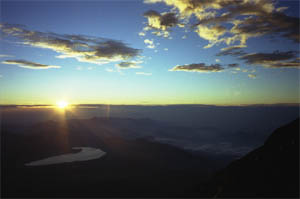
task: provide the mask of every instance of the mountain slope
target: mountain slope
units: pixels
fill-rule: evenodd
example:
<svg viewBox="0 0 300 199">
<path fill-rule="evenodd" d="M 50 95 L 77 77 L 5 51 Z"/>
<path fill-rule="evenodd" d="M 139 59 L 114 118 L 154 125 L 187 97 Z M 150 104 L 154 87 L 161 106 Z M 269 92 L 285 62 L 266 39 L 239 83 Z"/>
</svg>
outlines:
<svg viewBox="0 0 300 199">
<path fill-rule="evenodd" d="M 242 158 L 233 162 L 226 168 L 219 172 L 215 177 L 209 189 L 214 197 L 270 197 L 274 198 L 299 197 L 299 119 L 298 119 L 274 131 L 265 142 L 263 146 L 251 152 Z"/>
</svg>

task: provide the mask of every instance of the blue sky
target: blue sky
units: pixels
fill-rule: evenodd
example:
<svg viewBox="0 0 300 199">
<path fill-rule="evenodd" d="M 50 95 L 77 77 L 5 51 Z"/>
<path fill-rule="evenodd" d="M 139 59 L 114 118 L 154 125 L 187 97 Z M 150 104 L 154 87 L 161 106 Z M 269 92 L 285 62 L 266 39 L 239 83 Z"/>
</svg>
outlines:
<svg viewBox="0 0 300 199">
<path fill-rule="evenodd" d="M 147 1 L 54 1 L 1 1 L 0 80 L 0 104 L 52 104 L 61 99 L 74 103 L 137 104 L 214 104 L 221 105 L 287 103 L 299 103 L 299 31 L 295 33 L 299 12 L 299 1 L 277 1 L 252 1 L 251 5 L 255 6 L 257 10 L 236 11 L 229 6 L 215 9 L 214 13 L 210 13 L 216 4 L 212 3 L 205 8 L 201 3 L 191 10 L 187 4 L 197 0 L 176 1 Z M 236 38 L 247 37 L 243 45 L 241 38 L 229 44 L 224 41 L 232 35 Z M 219 23 L 217 18 L 235 12 L 235 16 Z M 234 30 L 230 28 L 238 19 L 241 25 Z M 239 10 L 247 4 L 231 5 Z M 237 48 L 232 51 L 224 49 L 232 46 Z M 232 54 L 217 56 L 222 52 L 228 52 Z M 267 29 L 258 25 L 268 23 Z M 259 22 L 251 24 L 251 17 Z M 79 35 L 84 37 L 77 39 L 70 37 Z M 155 32 L 168 35 L 159 37 Z M 204 47 L 213 42 L 211 48 Z M 231 52 L 241 52 L 235 55 Z"/>
</svg>

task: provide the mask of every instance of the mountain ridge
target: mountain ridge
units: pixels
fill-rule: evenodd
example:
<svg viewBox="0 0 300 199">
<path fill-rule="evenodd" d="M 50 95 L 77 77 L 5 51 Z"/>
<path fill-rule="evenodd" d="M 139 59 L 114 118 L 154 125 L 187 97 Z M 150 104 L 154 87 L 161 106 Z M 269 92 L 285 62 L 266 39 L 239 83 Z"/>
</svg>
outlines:
<svg viewBox="0 0 300 199">
<path fill-rule="evenodd" d="M 285 198 L 289 197 L 294 198 L 299 198 L 299 118 L 292 122 L 277 129 L 271 134 L 265 142 L 264 145 L 250 152 L 241 158 L 232 162 L 224 169 L 218 172 L 210 183 L 209 188 L 211 195 L 216 198 L 223 197 L 268 197 Z"/>
</svg>

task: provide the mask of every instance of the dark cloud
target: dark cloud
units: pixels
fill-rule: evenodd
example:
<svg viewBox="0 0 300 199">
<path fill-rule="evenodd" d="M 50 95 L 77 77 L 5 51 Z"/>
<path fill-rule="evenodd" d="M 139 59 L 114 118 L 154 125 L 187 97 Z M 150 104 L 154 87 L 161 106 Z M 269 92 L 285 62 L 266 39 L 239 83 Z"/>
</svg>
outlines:
<svg viewBox="0 0 300 199">
<path fill-rule="evenodd" d="M 242 35 L 247 35 L 247 37 L 254 37 L 269 34 L 271 35 L 276 34 L 280 35 L 294 41 L 295 42 L 300 42 L 299 25 L 300 23 L 299 18 L 293 17 L 288 16 L 282 13 L 272 13 L 268 14 L 262 15 L 255 17 L 249 17 L 242 21 L 238 23 L 233 27 L 231 31 L 237 34 Z"/>
<path fill-rule="evenodd" d="M 224 70 L 224 68 L 219 64 L 206 65 L 205 63 L 200 63 L 196 64 L 180 65 L 174 67 L 168 71 L 178 71 L 195 72 L 218 72 Z"/>
<path fill-rule="evenodd" d="M 238 67 L 240 65 L 236 63 L 231 63 L 233 64 L 229 64 L 227 65 L 231 68 Z"/>
<path fill-rule="evenodd" d="M 136 62 L 132 61 L 134 62 L 122 62 L 118 64 L 115 65 L 121 69 L 138 68 L 142 68 L 140 67 L 142 66 L 136 65 L 141 62 Z"/>
<path fill-rule="evenodd" d="M 254 65 L 260 65 L 269 68 L 300 68 L 300 61 L 298 56 L 298 52 L 294 51 L 287 51 L 285 52 L 275 51 L 272 53 L 253 53 L 244 55 L 239 58 L 243 60 L 247 63 Z"/>
<path fill-rule="evenodd" d="M 18 65 L 19 67 L 31 69 L 43 69 L 56 68 L 60 68 L 60 66 L 51 65 L 47 65 L 33 62 L 20 59 L 18 60 L 6 60 L 1 63 L 6 64 Z"/>
<path fill-rule="evenodd" d="M 129 46 L 121 41 L 109 39 L 98 37 L 93 37 L 82 35 L 59 34 L 47 32 L 32 31 L 24 28 L 24 26 L 7 24 L 0 24 L 0 28 L 3 34 L 7 36 L 12 36 L 21 39 L 23 42 L 23 44 L 29 45 L 34 47 L 50 49 L 59 53 L 58 58 L 75 58 L 79 61 L 92 63 L 99 64 L 107 63 L 113 61 L 120 61 L 132 58 L 136 56 L 140 53 L 140 50 L 129 47 Z"/>
</svg>

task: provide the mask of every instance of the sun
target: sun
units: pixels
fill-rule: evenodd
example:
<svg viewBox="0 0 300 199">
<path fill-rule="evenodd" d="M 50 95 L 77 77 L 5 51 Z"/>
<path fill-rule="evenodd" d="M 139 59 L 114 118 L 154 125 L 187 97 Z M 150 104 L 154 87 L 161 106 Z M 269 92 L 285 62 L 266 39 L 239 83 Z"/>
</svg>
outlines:
<svg viewBox="0 0 300 199">
<path fill-rule="evenodd" d="M 58 108 L 63 109 L 67 108 L 69 104 L 68 103 L 68 102 L 61 100 L 63 101 L 59 101 L 56 103 Z"/>
</svg>

